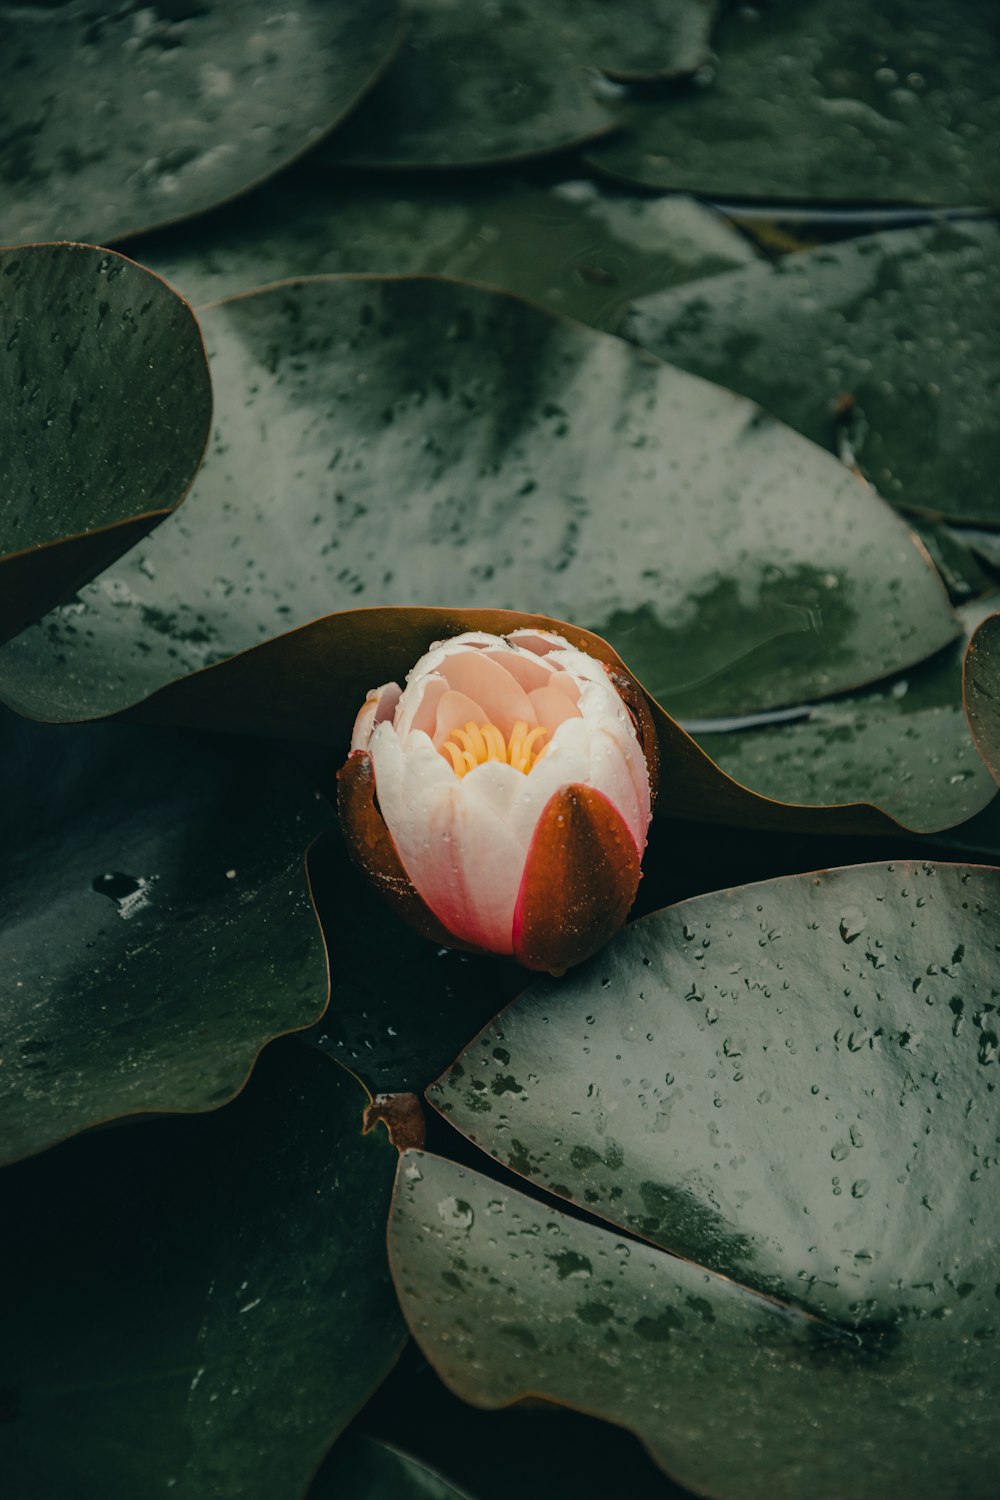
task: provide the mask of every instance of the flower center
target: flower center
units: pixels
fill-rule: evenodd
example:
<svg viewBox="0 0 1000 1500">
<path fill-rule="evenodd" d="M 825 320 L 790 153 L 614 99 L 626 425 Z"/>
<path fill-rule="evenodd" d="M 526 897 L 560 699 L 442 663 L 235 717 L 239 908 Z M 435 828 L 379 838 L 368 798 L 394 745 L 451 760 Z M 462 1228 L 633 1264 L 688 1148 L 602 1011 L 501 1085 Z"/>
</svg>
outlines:
<svg viewBox="0 0 1000 1500">
<path fill-rule="evenodd" d="M 509 742 L 505 740 L 500 730 L 490 722 L 479 725 L 470 720 L 464 727 L 451 730 L 453 738 L 445 741 L 441 747 L 441 753 L 449 757 L 456 775 L 461 778 L 477 766 L 492 761 L 508 764 L 527 775 L 547 749 L 547 745 L 538 745 L 538 740 L 549 732 L 541 725 L 530 729 L 525 721 L 516 721 Z"/>
</svg>

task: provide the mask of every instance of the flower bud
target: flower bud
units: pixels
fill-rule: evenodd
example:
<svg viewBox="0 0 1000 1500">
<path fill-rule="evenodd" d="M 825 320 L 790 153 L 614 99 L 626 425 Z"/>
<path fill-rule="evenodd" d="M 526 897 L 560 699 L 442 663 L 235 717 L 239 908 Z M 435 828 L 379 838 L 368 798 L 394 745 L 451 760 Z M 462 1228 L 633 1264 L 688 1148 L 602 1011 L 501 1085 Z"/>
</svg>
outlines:
<svg viewBox="0 0 1000 1500">
<path fill-rule="evenodd" d="M 622 926 L 636 894 L 655 790 L 657 755 L 655 728 L 643 693 L 627 674 L 607 667 L 554 633 L 524 629 L 503 637 L 473 631 L 434 645 L 409 672 L 404 691 L 395 682 L 370 692 L 357 717 L 349 759 L 338 775 L 338 808 L 351 855 L 401 915 L 425 935 L 447 946 L 511 955 L 528 968 L 560 973 L 600 948 Z"/>
</svg>

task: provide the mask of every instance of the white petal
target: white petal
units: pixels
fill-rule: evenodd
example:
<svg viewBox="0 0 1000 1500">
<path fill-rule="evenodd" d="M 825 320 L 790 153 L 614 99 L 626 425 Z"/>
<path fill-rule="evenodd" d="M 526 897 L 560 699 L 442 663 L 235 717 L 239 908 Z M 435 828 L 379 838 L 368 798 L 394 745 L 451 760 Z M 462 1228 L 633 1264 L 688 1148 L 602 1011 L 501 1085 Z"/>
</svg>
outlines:
<svg viewBox="0 0 1000 1500">
<path fill-rule="evenodd" d="M 363 705 L 357 716 L 353 730 L 350 748 L 352 752 L 361 749 L 366 749 L 376 724 L 391 717 L 400 699 L 401 691 L 397 683 L 390 683 L 369 692 Z"/>
</svg>

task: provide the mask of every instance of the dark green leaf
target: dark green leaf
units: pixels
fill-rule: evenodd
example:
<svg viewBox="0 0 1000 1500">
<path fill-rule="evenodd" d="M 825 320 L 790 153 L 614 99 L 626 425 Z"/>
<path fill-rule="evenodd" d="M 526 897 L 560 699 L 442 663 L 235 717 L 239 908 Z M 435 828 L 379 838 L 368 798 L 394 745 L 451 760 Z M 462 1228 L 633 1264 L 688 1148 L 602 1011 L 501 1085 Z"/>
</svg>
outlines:
<svg viewBox="0 0 1000 1500">
<path fill-rule="evenodd" d="M 185 1500 L 298 1500 L 329 1444 L 390 1370 L 405 1336 L 386 1266 L 384 1230 L 395 1153 L 381 1131 L 361 1137 L 362 1090 L 341 1069 L 292 1041 L 267 1050 L 244 1094 L 229 1108 L 207 1118 L 153 1122 L 89 1136 L 4 1173 L 4 1229 L 0 1249 L 3 1283 L 10 1290 L 0 1351 L 5 1423 L 0 1438 L 0 1487 L 14 1500 L 136 1500 L 137 1495 Z"/>
<path fill-rule="evenodd" d="M 840 450 L 892 503 L 930 515 L 1000 525 L 995 478 L 1000 459 L 995 397 L 1000 383 L 1000 356 L 992 330 L 1000 320 L 1000 230 L 996 223 L 972 220 L 881 233 L 751 266 L 710 281 L 643 299 L 628 321 L 631 334 L 656 355 L 749 396 L 815 442 Z"/>
<path fill-rule="evenodd" d="M 242 0 L 238 7 L 195 3 L 105 7 L 44 2 L 4 6 L 4 46 L 0 64 L 0 183 L 4 188 L 0 235 L 7 242 L 62 238 L 107 241 L 205 210 L 266 178 L 314 143 L 352 108 L 391 55 L 397 37 L 398 8 L 394 0 L 308 0 L 284 12 L 261 0 Z"/>
<path fill-rule="evenodd" d="M 516 1407 L 501 1412 L 478 1409 L 458 1400 L 442 1383 L 415 1345 L 411 1345 L 358 1420 L 364 1432 L 407 1450 L 466 1489 L 477 1500 L 508 1500 L 514 1493 L 522 1500 L 605 1500 L 619 1492 L 623 1474 L 627 1475 L 629 1500 L 687 1500 L 688 1492 L 673 1487 L 629 1434 L 564 1408 L 533 1403 L 530 1408 Z"/>
<path fill-rule="evenodd" d="M 796 876 L 696 898 L 638 921 L 566 981 L 534 985 L 468 1048 L 427 1096 L 471 1139 L 529 1178 L 677 1254 L 846 1323 L 887 1322 L 898 1328 L 913 1319 L 940 1317 L 968 1280 L 980 1315 L 994 1285 L 976 1259 L 996 1252 L 1000 1207 L 990 1173 L 1000 1116 L 996 963 L 1000 869 L 901 862 Z"/>
<path fill-rule="evenodd" d="M 714 36 L 715 64 L 693 86 L 629 108 L 625 131 L 590 151 L 595 164 L 611 174 L 646 186 L 694 191 L 717 197 L 976 205 L 997 203 L 996 162 L 1000 153 L 1000 97 L 996 92 L 997 36 L 990 9 L 976 0 L 956 0 L 944 7 L 935 0 L 800 0 L 796 3 L 729 7 Z"/>
<path fill-rule="evenodd" d="M 423 1464 L 382 1442 L 359 1436 L 350 1436 L 338 1445 L 309 1491 L 308 1500 L 406 1500 L 469 1500 L 465 1494 Z"/>
<path fill-rule="evenodd" d="M 302 165 L 206 221 L 170 228 L 133 245 L 134 254 L 199 304 L 294 276 L 348 272 L 437 273 L 510 290 L 597 327 L 616 332 L 631 301 L 640 295 L 752 262 L 756 257 L 750 242 L 713 210 L 682 196 L 651 198 L 609 193 L 582 179 L 545 187 L 512 179 L 484 179 L 449 187 L 421 182 L 363 183 L 355 176 L 335 179 Z"/>
<path fill-rule="evenodd" d="M 981 811 L 996 793 L 995 783 L 983 765 L 962 710 L 962 665 L 965 643 L 959 642 L 896 681 L 811 707 L 795 720 L 746 726 L 734 720 L 724 732 L 712 732 L 713 721 L 688 726 L 700 745 L 727 774 L 760 794 L 788 802 L 837 804 L 862 798 L 882 808 L 907 828 L 932 832 L 961 822 Z M 981 601 L 962 609 L 972 628 L 988 605 Z"/>
<path fill-rule="evenodd" d="M 328 990 L 325 957 L 303 866 L 306 845 L 331 819 L 308 786 L 276 758 L 251 746 L 120 726 L 39 727 L 5 714 L 0 724 L 5 793 L 0 843 L 4 905 L 0 931 L 0 964 L 3 974 L 2 1067 L 0 1071 L 0 1161 L 26 1156 L 103 1119 L 137 1112 L 212 1110 L 240 1089 L 262 1045 L 278 1033 L 307 1026 L 323 1012 Z"/>
<path fill-rule="evenodd" d="M 389 1237 L 393 1271 L 404 1312 L 423 1349 L 450 1388 L 478 1405 L 501 1406 L 531 1393 L 618 1422 L 638 1434 L 666 1471 L 699 1493 L 739 1500 L 883 1500 L 890 1495 L 916 1500 L 990 1500 L 996 1489 L 990 1450 L 998 1375 L 995 1224 L 979 1221 L 974 1237 L 959 1226 L 960 1251 L 935 1289 L 910 1290 L 910 1279 L 927 1271 L 919 1234 L 908 1240 L 902 1272 L 913 1312 L 894 1323 L 890 1309 L 879 1308 L 883 1321 L 859 1333 L 840 1330 L 676 1257 L 572 1217 L 439 1157 L 408 1151 L 401 1157 Z M 725 1159 L 746 1149 L 709 1110 L 701 1118 L 701 1138 L 719 1135 L 708 1151 Z M 845 1211 L 841 1254 L 850 1259 L 855 1242 Z M 915 1161 L 932 1148 L 917 1122 Z M 769 1156 L 776 1178 L 786 1165 L 771 1147 Z M 719 1178 L 708 1165 L 705 1187 Z"/>
<path fill-rule="evenodd" d="M 963 683 L 966 713 L 975 743 L 995 780 L 1000 781 L 1000 614 L 993 614 L 980 625 L 970 640 L 964 666 Z"/>
<path fill-rule="evenodd" d="M 375 603 L 537 606 L 605 632 L 653 694 L 673 712 L 740 712 L 832 694 L 919 662 L 959 633 L 939 580 L 899 519 L 835 460 L 750 404 L 604 334 L 565 323 L 519 300 L 441 280 L 342 277 L 282 286 L 216 305 L 204 317 L 217 393 L 217 426 L 211 450 L 183 513 L 63 610 L 55 612 L 0 652 L 2 696 L 21 712 L 60 719 L 118 712 L 177 678 L 335 608 Z"/>
<path fill-rule="evenodd" d="M 115 253 L 80 245 L 39 245 L 0 252 L 4 355 L 0 363 L 0 444 L 4 466 L 4 492 L 0 507 L 0 639 L 13 634 L 115 560 L 180 503 L 197 470 L 209 435 L 213 396 L 199 327 L 189 307 L 157 277 Z"/>
<path fill-rule="evenodd" d="M 586 70 L 600 68 L 617 74 L 647 77 L 694 71 L 705 58 L 712 8 L 698 0 L 656 0 L 655 5 L 620 3 L 612 10 L 600 0 L 547 0 L 546 5 L 527 8 L 513 0 L 490 4 L 442 5 L 431 0 L 413 0 L 410 31 L 398 58 L 357 114 L 331 144 L 328 154 L 333 162 L 369 165 L 441 166 L 512 160 L 567 147 L 605 133 L 615 122 Z"/>
</svg>

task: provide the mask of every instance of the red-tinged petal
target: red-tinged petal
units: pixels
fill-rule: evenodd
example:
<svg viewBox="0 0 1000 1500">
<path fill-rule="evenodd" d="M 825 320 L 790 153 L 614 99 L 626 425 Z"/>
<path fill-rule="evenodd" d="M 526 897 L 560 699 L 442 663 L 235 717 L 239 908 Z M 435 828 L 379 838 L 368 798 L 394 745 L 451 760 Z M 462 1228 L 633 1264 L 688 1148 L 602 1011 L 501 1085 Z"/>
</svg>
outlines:
<svg viewBox="0 0 1000 1500">
<path fill-rule="evenodd" d="M 640 877 L 640 863 L 635 841 L 625 821 L 605 795 L 593 788 L 577 784 L 565 786 L 550 798 L 540 817 L 530 847 L 515 911 L 513 936 L 515 957 L 528 968 L 559 974 L 593 954 L 621 928 L 634 901 Z"/>
<path fill-rule="evenodd" d="M 371 756 L 362 750 L 352 753 L 337 775 L 337 801 L 340 823 L 349 852 L 354 862 L 374 884 L 382 896 L 401 918 L 425 937 L 440 945 L 471 951 L 479 951 L 455 938 L 428 907 L 408 877 L 383 819 L 375 803 L 375 779 Z"/>
<path fill-rule="evenodd" d="M 605 666 L 608 676 L 631 715 L 645 758 L 649 777 L 651 805 L 655 807 L 659 783 L 659 743 L 656 728 L 645 692 L 631 675 L 621 668 Z"/>
</svg>

